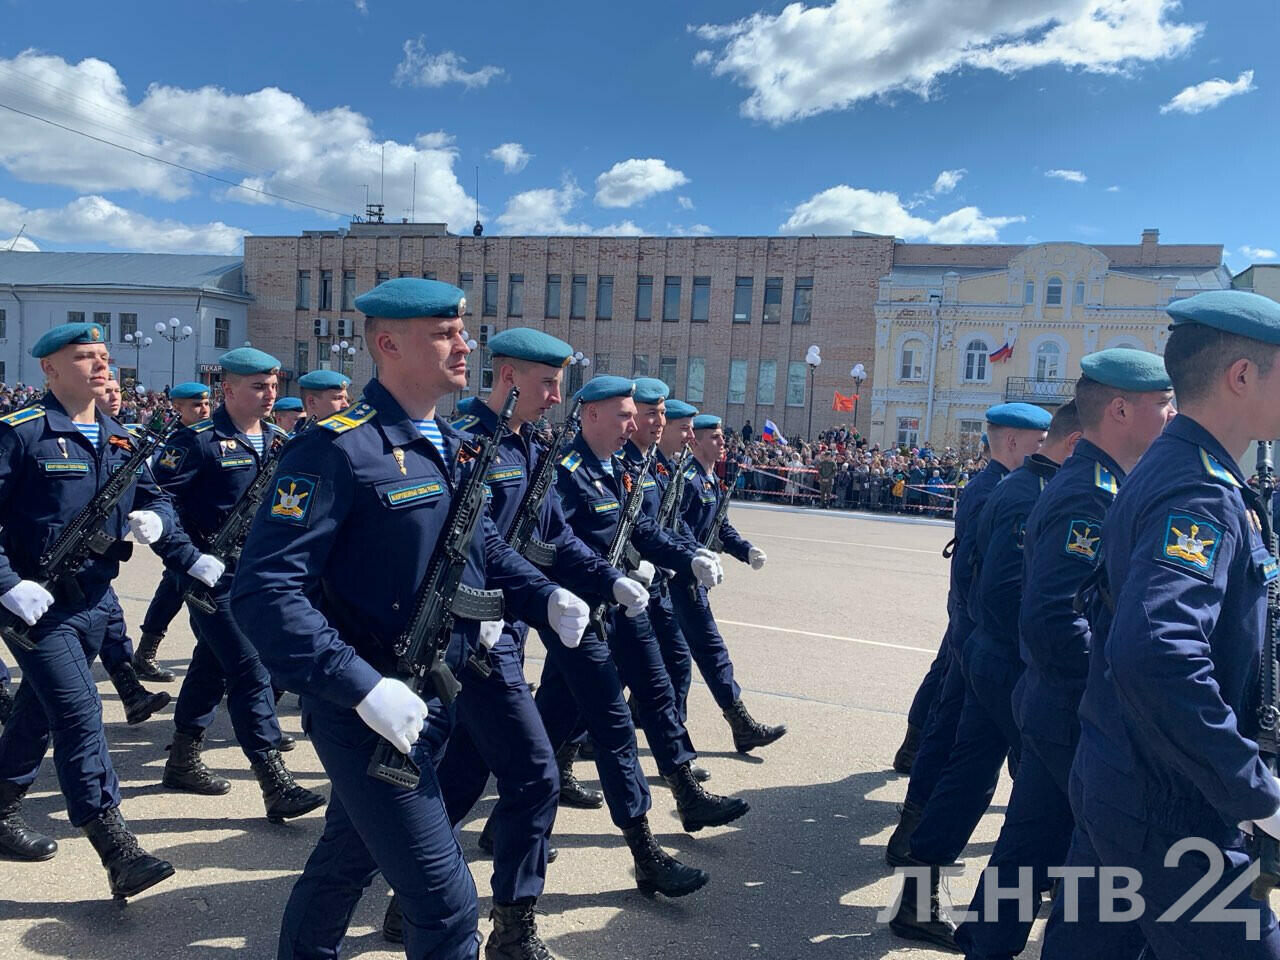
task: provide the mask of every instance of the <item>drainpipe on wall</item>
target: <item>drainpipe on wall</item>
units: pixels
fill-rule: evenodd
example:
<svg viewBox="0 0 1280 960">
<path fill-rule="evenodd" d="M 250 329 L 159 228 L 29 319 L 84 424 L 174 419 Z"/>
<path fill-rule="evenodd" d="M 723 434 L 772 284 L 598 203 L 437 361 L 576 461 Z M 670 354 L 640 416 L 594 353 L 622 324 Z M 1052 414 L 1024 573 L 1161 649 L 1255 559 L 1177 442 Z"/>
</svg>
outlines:
<svg viewBox="0 0 1280 960">
<path fill-rule="evenodd" d="M 16 369 L 17 378 L 14 382 L 22 382 L 22 364 L 25 353 L 24 346 L 25 327 L 24 318 L 24 303 L 18 295 L 14 284 L 8 284 L 10 294 L 18 305 L 17 329 L 18 333 L 18 347 Z"/>
<path fill-rule="evenodd" d="M 928 393 L 925 425 L 918 442 L 932 441 L 932 423 L 934 400 L 936 389 L 935 377 L 937 357 L 939 349 L 941 328 L 940 319 L 940 295 L 930 294 L 930 304 L 933 326 L 933 334 L 928 376 Z"/>
</svg>

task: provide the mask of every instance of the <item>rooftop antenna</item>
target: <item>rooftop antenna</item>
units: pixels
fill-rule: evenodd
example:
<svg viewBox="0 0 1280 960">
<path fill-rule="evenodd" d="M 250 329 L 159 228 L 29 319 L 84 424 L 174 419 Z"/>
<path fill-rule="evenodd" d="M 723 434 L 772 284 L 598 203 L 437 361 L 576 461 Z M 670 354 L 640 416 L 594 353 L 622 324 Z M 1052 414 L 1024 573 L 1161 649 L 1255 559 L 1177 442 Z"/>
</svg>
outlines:
<svg viewBox="0 0 1280 960">
<path fill-rule="evenodd" d="M 416 222 L 416 161 L 413 165 L 413 183 L 411 199 L 411 213 L 410 222 Z"/>
<path fill-rule="evenodd" d="M 25 222 L 11 242 L 7 252 L 13 252 L 25 229 Z"/>
<path fill-rule="evenodd" d="M 478 165 L 475 166 L 475 210 L 476 220 L 473 229 L 473 235 L 478 238 L 483 235 L 483 226 L 479 218 L 479 188 Z"/>
<path fill-rule="evenodd" d="M 381 148 L 381 173 L 380 196 L 380 204 L 385 202 L 385 141 Z"/>
</svg>

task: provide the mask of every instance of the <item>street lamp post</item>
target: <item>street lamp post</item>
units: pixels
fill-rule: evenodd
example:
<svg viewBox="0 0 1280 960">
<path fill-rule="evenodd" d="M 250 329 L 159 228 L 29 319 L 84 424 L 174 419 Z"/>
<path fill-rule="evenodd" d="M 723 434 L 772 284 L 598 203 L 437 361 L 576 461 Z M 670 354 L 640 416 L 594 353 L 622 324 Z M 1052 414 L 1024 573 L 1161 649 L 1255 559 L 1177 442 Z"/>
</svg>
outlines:
<svg viewBox="0 0 1280 960">
<path fill-rule="evenodd" d="M 353 345 L 346 340 L 341 340 L 340 342 L 332 343 L 330 347 L 330 351 L 337 361 L 339 373 L 345 375 L 344 365 L 349 362 L 354 370 L 354 361 L 357 351 L 357 347 Z"/>
<path fill-rule="evenodd" d="M 804 360 L 809 367 L 809 409 L 807 439 L 812 441 L 813 400 L 815 375 L 818 367 L 821 363 L 820 348 L 815 344 L 809 347 Z"/>
<path fill-rule="evenodd" d="M 188 325 L 182 325 L 177 317 L 171 317 L 167 323 L 160 321 L 156 323 L 155 330 L 161 337 L 171 343 L 171 361 L 170 390 L 175 385 L 176 375 L 176 343 L 189 338 L 193 333 L 193 328 Z"/>
<path fill-rule="evenodd" d="M 154 342 L 151 336 L 144 337 L 136 332 L 124 334 L 124 341 L 135 349 L 135 382 L 140 382 L 140 353 L 141 349 L 151 346 Z"/>
<path fill-rule="evenodd" d="M 576 351 L 570 359 L 570 366 L 574 368 L 571 372 L 571 388 L 569 392 L 570 396 L 576 393 L 581 386 L 585 374 L 585 370 L 591 365 L 591 358 L 587 357 L 580 351 Z"/>
<path fill-rule="evenodd" d="M 850 371 L 850 375 L 854 381 L 855 385 L 853 419 L 854 432 L 857 433 L 857 418 L 861 387 L 867 376 L 865 366 L 861 363 L 857 363 Z"/>
</svg>

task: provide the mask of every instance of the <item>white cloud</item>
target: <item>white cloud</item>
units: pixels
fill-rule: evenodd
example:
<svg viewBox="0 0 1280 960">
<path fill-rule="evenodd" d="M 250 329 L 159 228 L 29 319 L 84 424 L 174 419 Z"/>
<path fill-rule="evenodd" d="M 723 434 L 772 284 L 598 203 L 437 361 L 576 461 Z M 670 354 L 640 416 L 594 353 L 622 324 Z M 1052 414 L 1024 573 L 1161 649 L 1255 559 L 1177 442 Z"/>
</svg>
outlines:
<svg viewBox="0 0 1280 960">
<path fill-rule="evenodd" d="M 19 237 L 11 237 L 0 239 L 0 252 L 39 252 L 40 248 L 37 244 L 24 235 Z"/>
<path fill-rule="evenodd" d="M 680 225 L 668 223 L 668 233 L 673 236 L 684 237 L 699 237 L 712 235 L 716 232 L 709 226 L 701 223 L 696 223 L 687 227 Z"/>
<path fill-rule="evenodd" d="M 572 180 L 566 180 L 560 188 L 542 188 L 521 192 L 510 197 L 503 212 L 497 219 L 498 224 L 507 234 L 524 235 L 585 235 L 640 236 L 645 232 L 630 220 L 598 228 L 593 227 L 583 222 L 571 222 L 567 217 L 585 194 Z"/>
<path fill-rule="evenodd" d="M 506 142 L 491 150 L 487 155 L 492 159 L 502 163 L 506 173 L 517 173 L 524 169 L 531 157 L 521 144 L 513 142 Z"/>
<path fill-rule="evenodd" d="M 363 15 L 368 15 L 368 9 L 367 0 L 354 0 L 354 4 L 358 12 L 359 12 Z"/>
<path fill-rule="evenodd" d="M 1044 172 L 1047 178 L 1055 178 L 1074 183 L 1085 183 L 1088 179 L 1087 175 L 1078 170 L 1068 169 L 1051 169 Z"/>
<path fill-rule="evenodd" d="M 408 85 L 418 87 L 438 87 L 457 82 L 468 89 L 486 86 L 493 80 L 504 73 L 502 68 L 490 65 L 471 72 L 465 70 L 466 59 L 452 50 L 445 50 L 438 54 L 428 54 L 425 48 L 423 35 L 414 40 L 406 40 L 403 45 L 404 57 L 395 70 L 394 81 L 397 86 Z"/>
<path fill-rule="evenodd" d="M 709 63 L 714 59 L 714 55 L 712 51 L 707 49 L 701 49 L 694 54 L 693 61 L 694 65 L 705 65 Z"/>
<path fill-rule="evenodd" d="M 602 207 L 630 207 L 657 193 L 667 191 L 686 184 L 690 181 L 681 171 L 668 167 L 664 160 L 655 158 L 639 159 L 633 158 L 615 164 L 596 178 L 595 202 Z"/>
<path fill-rule="evenodd" d="M 1121 187 L 1114 185 L 1107 187 L 1105 192 L 1117 193 L 1121 191 Z"/>
<path fill-rule="evenodd" d="M 1248 245 L 1244 245 L 1240 247 L 1240 252 L 1245 256 L 1256 261 L 1275 260 L 1279 256 L 1274 249 L 1255 247 Z"/>
<path fill-rule="evenodd" d="M 682 209 L 689 210 L 694 210 L 694 203 L 688 196 L 681 195 L 677 197 L 677 203 Z"/>
<path fill-rule="evenodd" d="M 968 173 L 965 168 L 950 170 L 943 170 L 937 177 L 931 191 L 935 196 L 949 193 L 953 191 L 960 181 Z"/>
<path fill-rule="evenodd" d="M 1220 78 L 1214 78 L 1185 88 L 1159 109 L 1162 114 L 1177 112 L 1188 114 L 1196 114 L 1215 107 L 1228 98 L 1250 92 L 1256 89 L 1253 83 L 1254 70 L 1247 70 L 1240 73 L 1234 83 Z"/>
<path fill-rule="evenodd" d="M 820 192 L 795 207 L 787 221 L 778 228 L 784 234 L 844 235 L 854 230 L 895 236 L 903 239 L 945 243 L 996 242 L 1003 226 L 1026 220 L 1023 216 L 987 217 L 975 206 L 962 207 L 935 220 L 915 216 L 905 207 L 896 193 L 855 188 L 843 184 Z"/>
<path fill-rule="evenodd" d="M 72 65 L 58 57 L 27 51 L 10 60 L 0 59 L 0 95 L 19 108 L 115 142 L 241 183 L 338 211 L 361 212 L 365 199 L 364 184 L 378 185 L 385 144 L 385 194 L 389 214 L 415 205 L 420 219 L 444 221 L 458 228 L 472 223 L 474 205 L 455 175 L 456 148 L 450 135 L 441 131 L 419 133 L 410 144 L 376 139 L 369 118 L 346 106 L 317 111 L 295 96 L 272 86 L 241 95 L 211 85 L 194 90 L 153 84 L 138 103 L 132 101 L 113 65 L 91 58 Z M 20 180 L 64 186 L 86 195 L 129 190 L 171 201 L 189 196 L 206 181 L 185 172 L 6 111 L 0 111 L 0 167 Z M 277 200 L 243 190 L 229 189 L 214 195 L 235 202 L 283 204 Z M 417 204 L 411 203 L 414 163 L 417 167 Z"/>
<path fill-rule="evenodd" d="M 965 69 L 984 69 L 1009 74 L 1051 65 L 1099 73 L 1118 73 L 1143 63 L 1185 54 L 1202 32 L 1202 25 L 1172 22 L 1178 0 L 976 0 L 962 4 L 949 0 L 835 0 L 824 7 L 792 2 L 776 14 L 760 12 L 728 24 L 693 26 L 688 29 L 719 50 L 710 59 L 714 75 L 729 77 L 751 92 L 741 106 L 743 115 L 777 124 L 827 111 L 847 108 L 861 101 L 903 91 L 927 98 L 938 80 Z"/>
<path fill-rule="evenodd" d="M 158 220 L 122 207 L 101 196 L 82 196 L 62 207 L 41 209 L 25 209 L 16 203 L 0 197 L 0 231 L 16 231 L 24 222 L 30 235 L 42 242 L 97 247 L 105 246 L 132 251 L 178 253 L 236 254 L 241 252 L 243 235 L 248 231 L 219 221 L 201 224 L 190 224 L 170 219 Z"/>
</svg>

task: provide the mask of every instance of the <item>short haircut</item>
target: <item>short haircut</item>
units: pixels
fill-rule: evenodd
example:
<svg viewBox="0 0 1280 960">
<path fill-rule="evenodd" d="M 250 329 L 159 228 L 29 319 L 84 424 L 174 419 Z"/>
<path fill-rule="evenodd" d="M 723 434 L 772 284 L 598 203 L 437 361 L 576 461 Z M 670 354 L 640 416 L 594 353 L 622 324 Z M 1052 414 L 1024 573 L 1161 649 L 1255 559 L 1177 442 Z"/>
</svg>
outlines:
<svg viewBox="0 0 1280 960">
<path fill-rule="evenodd" d="M 1241 359 L 1247 359 L 1256 365 L 1263 376 L 1269 373 L 1280 347 L 1199 324 L 1181 324 L 1173 328 L 1165 348 L 1165 365 L 1179 401 L 1192 401 L 1203 398 L 1210 393 L 1216 380 L 1234 363 Z"/>
<path fill-rule="evenodd" d="M 1130 397 L 1129 391 L 1102 383 L 1083 375 L 1076 383 L 1074 400 L 1082 428 L 1087 430 L 1097 428 L 1101 423 L 1106 409 L 1116 397 Z"/>
<path fill-rule="evenodd" d="M 1080 432 L 1082 428 L 1081 419 L 1076 401 L 1072 400 L 1062 406 L 1054 414 L 1044 442 L 1049 443 L 1059 442 L 1073 433 Z"/>
</svg>

